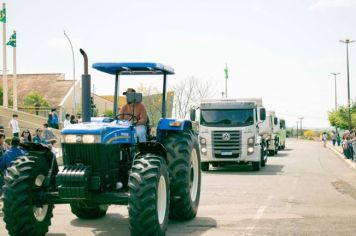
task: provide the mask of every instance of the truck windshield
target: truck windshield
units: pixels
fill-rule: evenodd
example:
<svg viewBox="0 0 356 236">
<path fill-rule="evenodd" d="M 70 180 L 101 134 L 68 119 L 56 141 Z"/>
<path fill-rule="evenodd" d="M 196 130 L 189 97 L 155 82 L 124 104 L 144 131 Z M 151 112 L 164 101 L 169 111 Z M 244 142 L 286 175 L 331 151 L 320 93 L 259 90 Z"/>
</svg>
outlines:
<svg viewBox="0 0 356 236">
<path fill-rule="evenodd" d="M 200 123 L 201 125 L 210 126 L 231 127 L 252 125 L 254 122 L 254 116 L 253 109 L 210 109 L 208 110 L 201 110 L 201 114 Z"/>
</svg>

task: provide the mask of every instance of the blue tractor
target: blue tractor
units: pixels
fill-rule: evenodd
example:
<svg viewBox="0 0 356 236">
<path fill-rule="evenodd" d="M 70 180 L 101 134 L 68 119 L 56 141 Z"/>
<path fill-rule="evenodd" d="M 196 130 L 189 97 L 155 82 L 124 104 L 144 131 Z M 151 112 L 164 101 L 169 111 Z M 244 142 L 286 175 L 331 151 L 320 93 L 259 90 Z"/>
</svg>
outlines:
<svg viewBox="0 0 356 236">
<path fill-rule="evenodd" d="M 18 158 L 7 171 L 4 190 L 4 219 L 9 235 L 43 235 L 47 232 L 51 221 L 54 204 L 70 204 L 71 210 L 77 217 L 87 219 L 95 219 L 105 216 L 109 205 L 113 204 L 122 205 L 128 205 L 130 231 L 132 235 L 165 235 L 168 219 L 183 220 L 189 220 L 196 216 L 199 204 L 201 183 L 200 156 L 197 139 L 192 129 L 192 122 L 188 120 L 166 118 L 166 83 L 167 75 L 174 74 L 174 70 L 161 64 L 153 63 L 93 63 L 93 68 L 103 72 L 115 75 L 114 121 L 110 123 L 102 122 L 91 122 L 90 101 L 90 76 L 88 72 L 88 60 L 85 52 L 81 50 L 84 59 L 85 71 L 82 77 L 82 123 L 70 125 L 62 130 L 61 142 L 64 164 L 63 168 L 58 168 L 56 159 L 48 147 L 38 144 L 26 144 L 22 146 L 28 151 L 28 155 Z M 163 75 L 162 115 L 157 128 L 156 137 L 150 139 L 150 141 L 139 143 L 137 139 L 136 128 L 130 121 L 117 119 L 123 114 L 117 114 L 118 89 L 119 79 L 121 75 Z M 136 93 L 131 93 L 126 95 L 129 103 L 137 103 L 142 101 L 142 94 Z M 125 114 L 133 118 L 136 114 Z"/>
</svg>

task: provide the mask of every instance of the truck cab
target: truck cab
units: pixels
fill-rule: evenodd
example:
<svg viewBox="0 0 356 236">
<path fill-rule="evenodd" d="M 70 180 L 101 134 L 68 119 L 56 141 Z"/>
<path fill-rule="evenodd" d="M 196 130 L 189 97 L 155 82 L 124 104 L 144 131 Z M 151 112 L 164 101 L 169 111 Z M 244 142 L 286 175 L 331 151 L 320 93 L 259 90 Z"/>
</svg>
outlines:
<svg viewBox="0 0 356 236">
<path fill-rule="evenodd" d="M 266 118 L 265 108 L 262 105 L 262 99 L 205 99 L 201 101 L 199 112 L 199 141 L 202 166 L 202 170 L 209 171 L 209 166 L 211 163 L 214 167 L 232 164 L 243 164 L 252 163 L 254 170 L 258 170 L 266 164 L 266 144 L 259 131 L 259 126 Z"/>
<path fill-rule="evenodd" d="M 275 155 L 278 153 L 279 147 L 279 141 L 280 123 L 279 119 L 276 115 L 275 111 L 268 111 L 268 115 L 267 117 L 269 129 L 268 142 L 268 154 L 271 156 Z"/>
</svg>

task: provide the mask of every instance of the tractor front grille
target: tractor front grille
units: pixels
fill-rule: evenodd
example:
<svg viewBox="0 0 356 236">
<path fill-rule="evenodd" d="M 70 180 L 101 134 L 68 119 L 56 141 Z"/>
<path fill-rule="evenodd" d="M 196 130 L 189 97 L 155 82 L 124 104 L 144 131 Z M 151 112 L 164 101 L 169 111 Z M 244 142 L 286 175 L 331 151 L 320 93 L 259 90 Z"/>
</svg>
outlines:
<svg viewBox="0 0 356 236">
<path fill-rule="evenodd" d="M 73 143 L 75 144 L 62 144 L 63 156 L 64 165 L 83 165 L 92 167 L 93 172 L 101 171 L 111 169 L 118 166 L 119 164 L 121 153 L 121 146 L 116 144 L 109 145 L 103 144 L 79 144 Z"/>
<path fill-rule="evenodd" d="M 241 152 L 241 131 L 214 131 L 213 130 L 212 135 L 213 153 L 214 157 L 219 158 L 237 158 L 240 156 Z"/>
</svg>

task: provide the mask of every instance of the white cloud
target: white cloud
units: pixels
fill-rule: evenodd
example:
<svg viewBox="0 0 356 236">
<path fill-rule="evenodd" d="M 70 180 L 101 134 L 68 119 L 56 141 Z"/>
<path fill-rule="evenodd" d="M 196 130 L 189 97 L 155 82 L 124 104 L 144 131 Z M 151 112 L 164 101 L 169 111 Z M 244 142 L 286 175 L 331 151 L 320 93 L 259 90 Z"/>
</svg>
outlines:
<svg viewBox="0 0 356 236">
<path fill-rule="evenodd" d="M 315 11 L 320 10 L 322 10 L 334 8 L 339 8 L 350 7 L 356 5 L 356 0 L 318 0 L 317 2 L 309 7 L 309 10 Z"/>
</svg>

